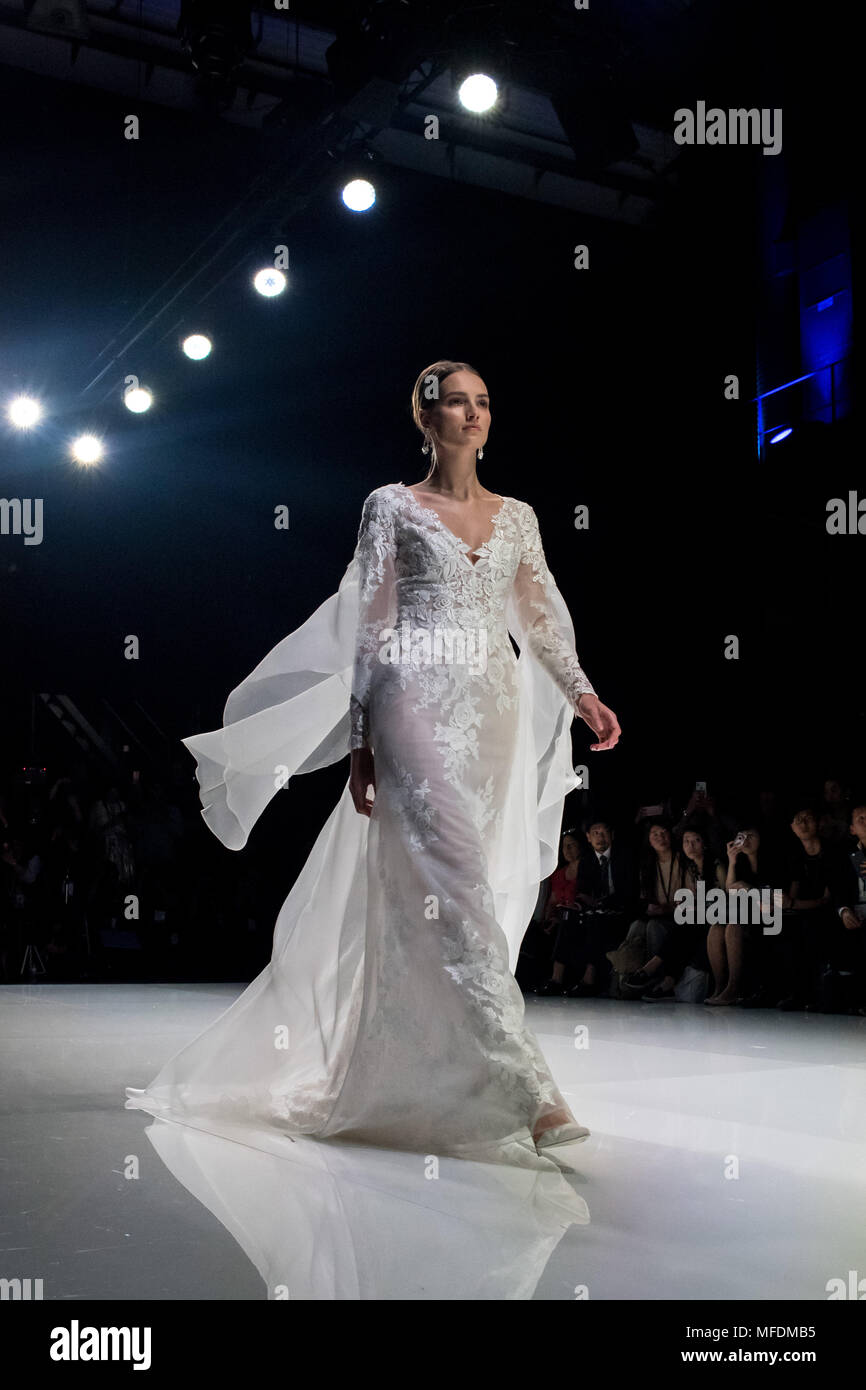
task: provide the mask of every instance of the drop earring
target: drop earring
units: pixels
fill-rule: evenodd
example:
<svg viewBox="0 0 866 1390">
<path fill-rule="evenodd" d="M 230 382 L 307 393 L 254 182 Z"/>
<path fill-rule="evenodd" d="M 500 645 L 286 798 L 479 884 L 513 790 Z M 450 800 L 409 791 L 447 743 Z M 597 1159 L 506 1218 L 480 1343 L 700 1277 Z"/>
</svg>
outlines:
<svg viewBox="0 0 866 1390">
<path fill-rule="evenodd" d="M 477 460 L 479 461 L 483 460 L 484 452 L 483 446 L 477 450 Z"/>
</svg>

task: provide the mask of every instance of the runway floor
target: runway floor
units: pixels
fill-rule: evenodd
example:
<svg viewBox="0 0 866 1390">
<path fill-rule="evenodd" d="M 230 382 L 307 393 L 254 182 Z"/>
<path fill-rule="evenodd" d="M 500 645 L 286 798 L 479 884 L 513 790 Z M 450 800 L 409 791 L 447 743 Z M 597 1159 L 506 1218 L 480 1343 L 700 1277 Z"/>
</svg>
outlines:
<svg viewBox="0 0 866 1390">
<path fill-rule="evenodd" d="M 580 1173 L 564 1177 L 443 1158 L 435 1174 L 425 1158 L 264 1134 L 253 1147 L 124 1110 L 125 1086 L 145 1087 L 166 1060 L 226 1009 L 240 985 L 11 985 L 0 992 L 2 1067 L 2 1278 L 42 1278 L 44 1299 L 540 1299 L 826 1300 L 828 1280 L 866 1274 L 866 1018 L 595 1000 L 527 999 L 527 1017 L 578 1120 L 593 1132 L 577 1150 Z"/>
</svg>

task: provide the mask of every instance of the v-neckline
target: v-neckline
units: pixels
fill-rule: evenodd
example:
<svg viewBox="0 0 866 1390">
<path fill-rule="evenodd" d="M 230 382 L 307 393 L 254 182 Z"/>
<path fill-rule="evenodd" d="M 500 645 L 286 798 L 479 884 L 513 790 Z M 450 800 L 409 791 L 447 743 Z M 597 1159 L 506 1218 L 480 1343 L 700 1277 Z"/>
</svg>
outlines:
<svg viewBox="0 0 866 1390">
<path fill-rule="evenodd" d="M 506 506 L 508 498 L 503 495 L 499 509 L 492 518 L 493 524 L 489 538 L 474 550 L 448 526 L 444 523 L 438 513 L 432 508 L 421 503 L 411 489 L 401 481 L 397 485 L 407 494 L 409 498 L 419 510 L 431 516 L 441 529 L 455 541 L 460 548 L 462 556 L 474 571 L 483 558 L 482 553 L 488 548 L 494 539 L 498 528 L 499 519 Z M 474 562 L 469 557 L 473 554 L 477 557 Z"/>
</svg>

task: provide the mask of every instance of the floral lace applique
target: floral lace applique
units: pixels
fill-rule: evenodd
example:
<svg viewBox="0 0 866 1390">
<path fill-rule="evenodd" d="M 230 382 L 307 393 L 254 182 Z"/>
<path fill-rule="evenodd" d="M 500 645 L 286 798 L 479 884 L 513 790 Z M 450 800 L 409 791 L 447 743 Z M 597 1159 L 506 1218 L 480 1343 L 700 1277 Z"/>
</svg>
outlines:
<svg viewBox="0 0 866 1390">
<path fill-rule="evenodd" d="M 429 780 L 425 779 L 417 785 L 411 773 L 407 770 L 402 772 L 397 781 L 397 808 L 406 831 L 409 844 L 413 851 L 420 851 L 440 838 L 434 829 L 436 822 L 437 812 L 431 801 Z"/>
</svg>

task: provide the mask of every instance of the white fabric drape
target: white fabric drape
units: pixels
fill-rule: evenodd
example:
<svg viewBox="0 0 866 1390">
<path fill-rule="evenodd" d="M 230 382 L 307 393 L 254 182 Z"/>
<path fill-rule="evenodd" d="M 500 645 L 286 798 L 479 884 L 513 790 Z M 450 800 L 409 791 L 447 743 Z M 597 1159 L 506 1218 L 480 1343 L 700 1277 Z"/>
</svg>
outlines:
<svg viewBox="0 0 866 1390">
<path fill-rule="evenodd" d="M 355 811 L 346 785 L 278 915 L 270 964 L 215 1023 L 168 1062 L 145 1091 L 127 1087 L 128 1107 L 172 1115 L 219 1134 L 221 1119 L 279 1117 L 284 1102 L 287 1127 L 314 1135 L 321 1132 L 339 1094 L 353 1050 L 363 992 L 368 880 L 368 839 L 376 824 Z M 303 625 L 280 641 L 228 697 L 222 728 L 182 739 L 196 760 L 203 819 L 229 849 L 242 850 L 255 823 L 277 792 L 292 796 L 291 779 L 347 757 L 350 734 L 350 704 L 359 617 L 359 553 L 357 549 L 337 589 Z M 571 733 L 573 709 L 536 654 L 516 598 L 507 605 L 507 626 L 518 645 L 519 719 L 502 831 L 488 869 L 496 919 L 505 935 L 512 971 L 541 883 L 556 867 L 564 796 L 579 783 L 572 768 Z M 552 581 L 547 586 L 547 602 L 573 649 L 573 625 L 563 598 Z"/>
</svg>

